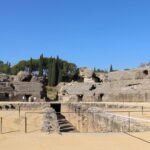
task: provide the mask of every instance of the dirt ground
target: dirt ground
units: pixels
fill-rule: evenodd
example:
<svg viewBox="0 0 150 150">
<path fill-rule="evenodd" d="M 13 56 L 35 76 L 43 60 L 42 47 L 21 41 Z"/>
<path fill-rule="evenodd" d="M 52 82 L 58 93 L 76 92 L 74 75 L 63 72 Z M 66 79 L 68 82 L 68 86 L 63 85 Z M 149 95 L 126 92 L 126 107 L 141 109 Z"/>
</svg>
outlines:
<svg viewBox="0 0 150 150">
<path fill-rule="evenodd" d="M 21 111 L 20 116 L 18 111 L 0 111 L 0 117 L 2 117 L 2 133 L 6 133 L 19 132 L 23 132 L 24 134 L 25 130 L 25 113 L 28 112 L 26 115 L 27 121 L 27 130 L 29 133 L 32 132 L 41 132 L 42 125 L 43 119 L 43 114 L 35 113 L 37 112 L 41 112 L 41 110 L 35 110 L 37 111 L 31 110 L 33 111 Z M 29 112 L 33 112 L 31 113 L 29 115 Z"/>
<path fill-rule="evenodd" d="M 136 138 L 137 137 L 132 137 L 123 133 L 111 133 L 91 134 L 83 134 L 77 133 L 79 134 L 73 133 L 69 134 L 55 135 L 57 134 L 48 135 L 40 133 L 30 133 L 26 134 L 22 133 L 11 133 L 9 134 L 4 134 L 0 135 L 0 149 L 3 150 L 149 150 L 150 148 L 150 143 L 141 140 Z M 137 135 L 150 141 L 150 133 L 141 133 Z"/>
<path fill-rule="evenodd" d="M 85 133 L 86 134 L 80 133 L 63 133 L 62 135 L 56 134 L 45 134 L 40 132 L 42 124 L 42 114 L 29 114 L 27 115 L 28 121 L 28 132 L 26 135 L 24 132 L 25 127 L 24 124 L 24 117 L 25 113 L 23 110 L 21 113 L 20 120 L 18 111 L 0 111 L 0 116 L 3 117 L 3 134 L 0 134 L 0 150 L 92 150 L 131 150 L 149 150 L 150 148 L 150 132 L 140 133 L 136 133 L 131 136 L 123 133 L 99 133 L 95 134 Z"/>
</svg>

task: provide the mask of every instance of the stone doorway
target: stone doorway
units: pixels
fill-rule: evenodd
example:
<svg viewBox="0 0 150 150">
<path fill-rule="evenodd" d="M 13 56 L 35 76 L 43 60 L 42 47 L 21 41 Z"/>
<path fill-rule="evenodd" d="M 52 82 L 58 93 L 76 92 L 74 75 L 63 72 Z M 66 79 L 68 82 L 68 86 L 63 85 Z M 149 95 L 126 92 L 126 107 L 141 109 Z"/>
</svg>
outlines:
<svg viewBox="0 0 150 150">
<path fill-rule="evenodd" d="M 102 102 L 103 101 L 104 93 L 100 93 L 102 94 L 99 94 L 98 99 L 99 102 Z"/>
<path fill-rule="evenodd" d="M 29 94 L 27 94 L 24 96 L 26 101 L 29 101 L 29 97 L 33 96 Z"/>
<path fill-rule="evenodd" d="M 77 95 L 78 101 L 78 102 L 83 101 L 83 94 L 79 94 L 81 95 Z"/>
</svg>

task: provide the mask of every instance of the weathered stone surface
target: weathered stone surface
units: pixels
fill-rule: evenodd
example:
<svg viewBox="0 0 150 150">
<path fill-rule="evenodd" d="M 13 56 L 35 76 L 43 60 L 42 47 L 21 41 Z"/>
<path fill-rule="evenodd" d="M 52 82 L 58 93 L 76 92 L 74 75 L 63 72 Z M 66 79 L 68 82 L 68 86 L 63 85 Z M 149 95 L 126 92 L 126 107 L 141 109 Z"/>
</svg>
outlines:
<svg viewBox="0 0 150 150">
<path fill-rule="evenodd" d="M 45 96 L 46 98 L 46 90 L 44 88 L 42 83 L 34 82 L 13 82 L 15 89 L 14 94 L 16 98 L 21 100 L 24 101 L 39 101 L 39 100 L 44 98 Z M 23 98 L 24 96 L 24 100 Z"/>
<path fill-rule="evenodd" d="M 84 82 L 94 82 L 94 80 L 92 78 L 94 71 L 92 69 L 88 68 L 84 67 L 86 68 L 80 68 L 79 73 L 80 76 L 84 78 Z"/>
<path fill-rule="evenodd" d="M 65 107 L 65 111 L 69 112 L 73 112 L 71 114 L 67 113 L 68 114 L 64 113 L 64 116 L 75 126 L 76 126 L 78 131 L 83 132 L 130 132 L 137 132 L 150 131 L 150 126 L 144 123 L 146 122 L 137 118 L 130 118 L 130 117 L 112 113 L 108 112 L 105 112 L 104 109 L 97 107 L 91 107 L 90 105 L 76 104 L 71 103 L 73 104 L 71 104 L 67 104 L 63 107 Z"/>
<path fill-rule="evenodd" d="M 150 102 L 150 77 L 149 72 L 150 74 L 150 67 L 145 67 L 147 68 L 142 68 L 126 71 L 120 71 L 112 72 L 107 74 L 106 73 L 102 83 L 90 83 L 92 82 L 84 83 L 76 83 L 78 82 L 66 83 L 65 85 L 61 85 L 61 88 L 59 88 L 59 100 L 66 101 L 99 101 L 99 102 L 104 101 L 108 101 L 129 102 Z"/>
<path fill-rule="evenodd" d="M 40 82 L 39 78 L 36 76 L 32 76 L 31 81 L 32 82 Z"/>
<path fill-rule="evenodd" d="M 15 78 L 15 81 L 30 82 L 31 81 L 32 75 L 29 73 L 25 71 L 20 71 Z"/>
<path fill-rule="evenodd" d="M 96 73 L 96 78 L 97 76 L 100 80 L 100 81 L 104 82 L 108 80 L 108 73 L 98 73 L 100 72 Z"/>
<path fill-rule="evenodd" d="M 1 103 L 0 106 L 0 110 L 7 110 L 5 109 L 10 110 L 19 110 L 20 108 L 21 112 L 23 110 L 41 110 L 42 109 L 44 104 L 42 103 L 32 103 L 24 102 L 14 103 L 8 102 L 10 103 L 7 102 L 5 103 Z"/>
<path fill-rule="evenodd" d="M 81 83 L 73 82 L 71 83 L 65 84 L 64 87 L 60 88 L 58 95 L 59 93 L 59 99 L 66 102 L 67 101 L 82 101 L 84 97 L 81 96 L 93 96 L 94 93 L 92 89 L 91 91 L 92 86 L 96 84 L 86 83 Z"/>
<path fill-rule="evenodd" d="M 45 83 L 46 78 L 43 77 L 33 76 L 32 75 L 31 82 L 34 82 Z"/>
<path fill-rule="evenodd" d="M 117 71 L 109 73 L 108 74 L 108 81 L 112 82 L 113 81 L 127 80 L 131 80 L 146 79 L 150 79 L 150 67 L 143 67 L 145 68 L 131 69 L 133 70 L 121 71 Z"/>
<path fill-rule="evenodd" d="M 45 101 L 47 97 L 47 94 L 45 86 L 46 86 L 44 82 L 43 78 L 37 78 L 31 81 L 32 76 L 30 73 L 22 71 L 21 71 L 16 75 L 18 76 L 13 76 L 9 77 L 6 75 L 1 75 L 0 78 L 0 99 L 3 100 L 17 100 L 26 102 L 27 101 L 32 102 L 41 101 Z"/>
<path fill-rule="evenodd" d="M 1 73 L 0 74 L 0 82 L 8 82 L 9 80 L 9 76 L 5 74 Z"/>
<path fill-rule="evenodd" d="M 14 89 L 12 87 L 10 83 L 8 82 L 0 82 L 0 99 L 3 100 L 8 100 L 12 98 Z"/>
<path fill-rule="evenodd" d="M 43 126 L 41 130 L 43 131 L 41 132 L 50 133 L 54 133 L 52 132 L 59 133 L 60 131 L 57 117 L 55 110 L 51 108 L 49 104 L 45 104 L 43 108 L 44 112 L 43 121 Z"/>
</svg>

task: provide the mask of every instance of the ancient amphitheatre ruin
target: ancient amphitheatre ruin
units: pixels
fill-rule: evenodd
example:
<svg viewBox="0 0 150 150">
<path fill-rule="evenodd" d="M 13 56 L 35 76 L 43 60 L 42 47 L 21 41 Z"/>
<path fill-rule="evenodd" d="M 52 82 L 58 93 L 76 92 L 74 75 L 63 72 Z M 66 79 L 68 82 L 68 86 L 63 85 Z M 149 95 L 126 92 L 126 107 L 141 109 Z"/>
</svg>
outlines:
<svg viewBox="0 0 150 150">
<path fill-rule="evenodd" d="M 0 74 L 0 99 L 5 100 L 0 103 L 0 140 L 7 136 L 6 141 L 0 143 L 5 150 L 10 146 L 6 146 L 6 142 L 8 142 L 11 137 L 16 137 L 21 136 L 27 143 L 33 139 L 36 141 L 38 136 L 39 142 L 44 139 L 45 145 L 50 138 L 49 135 L 53 135 L 52 141 L 56 144 L 55 138 L 60 140 L 60 142 L 65 143 L 65 141 L 80 139 L 82 141 L 90 139 L 92 135 L 96 134 L 97 135 L 94 139 L 98 146 L 104 145 L 99 140 L 103 141 L 103 143 L 108 140 L 115 141 L 111 143 L 113 144 L 118 141 L 120 142 L 121 149 L 127 149 L 134 146 L 140 146 L 136 149 L 142 149 L 142 145 L 149 147 L 150 119 L 150 83 L 149 85 L 150 77 L 150 67 L 146 67 L 125 71 L 119 71 L 107 73 L 98 73 L 95 77 L 99 79 L 97 83 L 92 77 L 93 70 L 86 68 L 80 68 L 80 76 L 84 77 L 84 82 L 78 83 L 80 82 L 60 83 L 57 87 L 57 95 L 58 99 L 56 101 L 52 101 L 47 98 L 47 93 L 45 85 L 45 78 L 34 76 L 26 72 L 22 71 L 17 74 L 17 76 L 9 76 L 5 74 Z M 122 142 L 128 141 L 132 141 L 128 146 Z M 13 146 L 18 141 L 14 139 Z M 59 138 L 64 137 L 64 142 Z M 68 149 L 73 146 L 68 144 Z M 37 149 L 37 147 L 33 145 L 33 149 Z M 90 145 L 86 147 L 86 149 L 90 148 Z M 105 144 L 105 149 L 110 149 L 110 147 L 106 148 Z M 98 150 L 98 147 L 94 148 Z"/>
<path fill-rule="evenodd" d="M 88 68 L 80 68 L 80 75 L 85 81 L 80 83 L 73 81 L 69 83 L 60 83 L 57 87 L 58 92 L 56 101 L 52 101 L 47 98 L 47 93 L 45 85 L 45 78 L 34 76 L 26 72 L 22 71 L 17 74 L 17 76 L 10 76 L 3 74 L 0 75 L 0 99 L 5 100 L 0 103 L 0 136 L 2 148 L 6 150 L 10 148 L 6 143 L 9 142 L 15 149 L 15 144 L 19 145 L 18 147 L 22 149 L 22 145 L 29 142 L 29 140 L 33 140 L 34 142 L 41 141 L 50 146 L 52 145 L 58 150 L 57 139 L 61 144 L 66 143 L 66 149 L 72 148 L 71 144 L 67 144 L 66 141 L 72 143 L 72 140 L 76 141 L 80 139 L 83 142 L 91 141 L 86 145 L 82 145 L 80 149 L 90 149 L 93 142 L 97 142 L 95 148 L 99 150 L 98 146 L 104 146 L 104 149 L 110 149 L 112 144 L 116 144 L 116 149 L 128 149 L 132 148 L 141 149 L 144 147 L 148 150 L 150 139 L 150 71 L 150 67 L 146 67 L 125 71 L 119 71 L 107 73 L 100 73 L 96 74 L 96 80 L 92 77 L 94 72 Z M 33 149 L 49 149 L 46 146 L 38 144 L 33 145 Z M 20 137 L 25 139 L 25 143 L 19 144 L 20 139 L 16 137 Z M 14 138 L 12 144 L 10 141 L 11 138 Z M 105 143 L 108 139 L 110 145 Z M 92 138 L 96 133 L 96 138 L 92 139 Z M 54 135 L 52 139 L 48 136 Z M 52 143 L 47 142 L 51 139 Z M 119 147 L 117 144 L 119 140 Z"/>
</svg>

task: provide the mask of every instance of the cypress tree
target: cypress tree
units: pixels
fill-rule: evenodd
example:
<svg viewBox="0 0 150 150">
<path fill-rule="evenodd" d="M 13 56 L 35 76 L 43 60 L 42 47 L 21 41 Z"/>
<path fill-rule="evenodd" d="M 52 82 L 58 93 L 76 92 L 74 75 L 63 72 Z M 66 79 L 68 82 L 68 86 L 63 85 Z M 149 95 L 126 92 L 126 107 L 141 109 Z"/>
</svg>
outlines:
<svg viewBox="0 0 150 150">
<path fill-rule="evenodd" d="M 56 77 L 55 81 L 56 86 L 58 84 L 59 72 L 59 61 L 60 61 L 58 56 L 57 55 L 56 62 L 55 68 L 56 66 L 55 70 L 56 68 L 55 74 L 55 79 Z"/>
<path fill-rule="evenodd" d="M 44 64 L 43 58 L 43 54 L 41 54 L 39 62 L 39 76 L 43 76 L 43 62 Z"/>
<path fill-rule="evenodd" d="M 59 74 L 58 79 L 58 83 L 62 82 L 62 70 L 60 65 L 59 68 Z"/>
<path fill-rule="evenodd" d="M 49 59 L 48 68 L 48 83 L 50 86 L 54 86 L 58 84 L 58 83 L 62 81 L 62 62 L 59 58 L 58 56 L 57 59 L 53 58 L 51 58 Z"/>
<path fill-rule="evenodd" d="M 48 85 L 51 86 L 52 86 L 52 58 L 50 58 L 48 62 Z"/>
<path fill-rule="evenodd" d="M 113 72 L 113 67 L 111 63 L 110 68 L 110 72 Z"/>
<path fill-rule="evenodd" d="M 29 65 L 29 72 L 32 73 L 33 71 L 33 61 L 31 57 Z"/>
<path fill-rule="evenodd" d="M 8 61 L 7 64 L 7 72 L 6 70 L 7 74 L 11 74 L 11 65 Z"/>
<path fill-rule="evenodd" d="M 57 58 L 57 69 L 56 73 L 57 79 L 57 84 L 61 82 L 62 80 L 62 67 L 63 69 L 62 65 L 63 66 L 62 62 L 59 58 L 58 56 Z"/>
<path fill-rule="evenodd" d="M 57 69 L 56 71 L 57 67 L 57 64 L 55 59 L 53 59 L 52 66 L 52 73 L 51 78 L 52 82 L 52 86 L 55 86 L 57 83 Z"/>
</svg>

